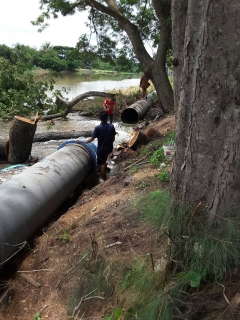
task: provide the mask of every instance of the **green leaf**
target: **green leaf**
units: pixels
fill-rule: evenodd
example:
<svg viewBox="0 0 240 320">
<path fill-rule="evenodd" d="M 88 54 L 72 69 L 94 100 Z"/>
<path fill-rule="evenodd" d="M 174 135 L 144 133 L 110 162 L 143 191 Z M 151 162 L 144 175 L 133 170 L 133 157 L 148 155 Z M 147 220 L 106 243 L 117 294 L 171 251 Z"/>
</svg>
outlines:
<svg viewBox="0 0 240 320">
<path fill-rule="evenodd" d="M 199 286 L 202 276 L 198 273 L 194 271 L 189 271 L 187 275 L 187 279 L 190 281 L 190 285 L 191 287 L 195 287 Z"/>
<path fill-rule="evenodd" d="M 114 315 L 113 319 L 116 320 L 118 320 L 120 318 L 121 314 L 121 309 L 119 308 L 115 308 L 117 309 L 114 309 L 113 315 Z"/>
</svg>

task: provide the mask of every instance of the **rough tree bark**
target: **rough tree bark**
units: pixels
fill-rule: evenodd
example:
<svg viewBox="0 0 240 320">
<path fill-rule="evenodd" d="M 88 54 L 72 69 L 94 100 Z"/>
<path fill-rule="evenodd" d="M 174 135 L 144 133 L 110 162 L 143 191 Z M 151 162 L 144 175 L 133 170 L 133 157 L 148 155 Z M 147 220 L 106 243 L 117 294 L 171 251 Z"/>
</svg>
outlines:
<svg viewBox="0 0 240 320">
<path fill-rule="evenodd" d="M 174 68 L 175 100 L 175 105 L 177 116 L 176 152 L 173 163 L 171 182 L 171 189 L 174 195 L 194 207 L 200 203 L 202 211 L 209 211 L 209 217 L 213 218 L 217 215 L 228 215 L 237 213 L 240 205 L 240 141 L 239 137 L 240 131 L 240 93 L 239 89 L 240 71 L 239 37 L 240 23 L 240 2 L 236 0 L 228 2 L 224 0 L 213 1 L 205 0 L 201 1 L 195 0 L 173 0 L 172 10 L 173 26 L 173 41 L 174 57 L 178 63 Z"/>
</svg>

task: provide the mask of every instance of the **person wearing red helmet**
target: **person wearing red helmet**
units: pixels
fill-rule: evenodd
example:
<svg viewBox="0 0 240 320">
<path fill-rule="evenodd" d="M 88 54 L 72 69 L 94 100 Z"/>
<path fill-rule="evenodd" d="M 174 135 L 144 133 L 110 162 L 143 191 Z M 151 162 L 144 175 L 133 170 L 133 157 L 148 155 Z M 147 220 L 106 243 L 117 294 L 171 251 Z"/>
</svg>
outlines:
<svg viewBox="0 0 240 320">
<path fill-rule="evenodd" d="M 108 117 L 110 121 L 111 125 L 113 121 L 113 115 L 115 104 L 115 98 L 110 98 L 112 99 L 105 99 L 104 103 L 103 104 L 104 108 L 108 115 Z"/>
</svg>

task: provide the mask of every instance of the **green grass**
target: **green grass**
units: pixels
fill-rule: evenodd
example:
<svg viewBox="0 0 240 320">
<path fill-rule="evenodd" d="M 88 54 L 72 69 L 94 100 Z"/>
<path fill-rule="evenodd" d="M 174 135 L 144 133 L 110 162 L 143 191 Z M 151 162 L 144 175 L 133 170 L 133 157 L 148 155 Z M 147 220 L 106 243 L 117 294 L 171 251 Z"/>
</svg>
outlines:
<svg viewBox="0 0 240 320">
<path fill-rule="evenodd" d="M 169 206 L 169 193 L 164 191 L 157 190 L 152 192 L 137 200 L 134 204 L 134 211 L 137 212 L 139 219 L 150 224 L 155 226 L 159 229 L 162 225 L 168 212 Z"/>
<path fill-rule="evenodd" d="M 161 191 L 154 191 L 137 200 L 134 204 L 134 215 L 139 219 L 154 226 L 159 230 L 164 230 L 164 234 L 168 234 L 170 244 L 166 249 L 166 259 L 172 262 L 166 264 L 167 267 L 158 272 L 151 273 L 149 261 L 147 257 L 143 261 L 139 258 L 126 273 L 121 287 L 126 291 L 128 296 L 134 296 L 131 306 L 128 306 L 124 319 L 130 320 L 134 319 L 143 320 L 151 319 L 152 320 L 169 320 L 177 314 L 177 310 L 171 307 L 171 299 L 179 301 L 185 301 L 186 293 L 190 297 L 202 290 L 205 283 L 212 284 L 222 282 L 233 275 L 233 271 L 237 269 L 239 258 L 239 235 L 240 221 L 235 217 L 232 219 L 227 219 L 223 217 L 218 217 L 213 221 L 207 220 L 207 212 L 201 214 L 197 212 L 197 209 L 193 210 L 185 204 L 175 203 L 171 205 L 171 209 L 169 212 L 169 194 Z M 177 262 L 178 268 L 174 267 L 175 262 Z M 166 296 L 164 286 L 168 293 Z M 185 306 L 183 303 L 182 307 L 184 311 Z"/>
</svg>

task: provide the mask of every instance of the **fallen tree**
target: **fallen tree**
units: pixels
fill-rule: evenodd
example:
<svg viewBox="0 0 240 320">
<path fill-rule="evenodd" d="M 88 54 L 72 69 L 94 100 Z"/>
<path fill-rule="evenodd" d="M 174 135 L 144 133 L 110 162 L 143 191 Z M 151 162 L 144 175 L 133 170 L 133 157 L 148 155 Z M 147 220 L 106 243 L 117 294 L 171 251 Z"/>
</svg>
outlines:
<svg viewBox="0 0 240 320">
<path fill-rule="evenodd" d="M 64 139 L 68 140 L 74 138 L 83 137 L 87 137 L 91 136 L 92 132 L 92 130 L 90 131 L 78 131 L 60 132 L 53 132 L 41 133 L 37 133 L 34 135 L 33 142 L 43 142 L 51 140 L 59 140 Z"/>
<path fill-rule="evenodd" d="M 95 91 L 90 91 L 79 95 L 70 101 L 66 100 L 60 96 L 56 96 L 56 105 L 59 106 L 61 105 L 59 104 L 64 104 L 66 107 L 64 111 L 55 114 L 49 115 L 45 115 L 41 117 L 41 121 L 51 120 L 57 118 L 62 117 L 66 117 L 68 113 L 70 113 L 73 107 L 80 101 L 85 99 L 89 97 L 97 96 L 102 97 L 107 97 L 112 98 L 116 96 L 116 93 L 101 92 Z"/>
</svg>

